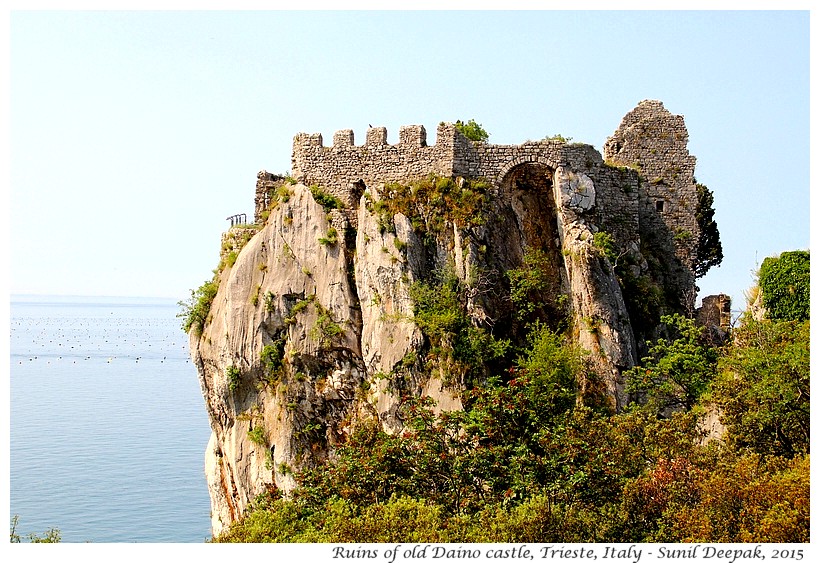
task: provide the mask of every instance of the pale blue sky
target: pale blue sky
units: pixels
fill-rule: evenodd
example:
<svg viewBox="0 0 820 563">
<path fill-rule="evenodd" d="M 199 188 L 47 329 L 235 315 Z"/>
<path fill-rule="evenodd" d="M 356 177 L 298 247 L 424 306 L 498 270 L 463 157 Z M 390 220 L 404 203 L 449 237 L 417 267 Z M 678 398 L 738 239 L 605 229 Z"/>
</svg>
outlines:
<svg viewBox="0 0 820 563">
<path fill-rule="evenodd" d="M 737 309 L 744 307 L 743 292 L 752 284 L 752 270 L 769 254 L 809 247 L 809 12 L 362 12 L 15 12 L 11 13 L 10 234 L 11 293 L 186 297 L 217 267 L 220 233 L 229 226 L 224 217 L 237 212 L 253 213 L 253 193 L 258 170 L 289 171 L 292 137 L 299 132 L 321 132 L 329 145 L 335 129 L 352 128 L 360 145 L 368 124 L 387 126 L 389 142 L 396 142 L 400 124 L 424 124 L 432 144 L 438 122 L 474 118 L 491 133 L 490 142 L 508 144 L 558 133 L 601 149 L 624 115 L 643 99 L 660 99 L 672 113 L 685 115 L 698 181 L 712 188 L 725 257 L 723 265 L 700 280 L 701 294 L 731 293 Z"/>
</svg>

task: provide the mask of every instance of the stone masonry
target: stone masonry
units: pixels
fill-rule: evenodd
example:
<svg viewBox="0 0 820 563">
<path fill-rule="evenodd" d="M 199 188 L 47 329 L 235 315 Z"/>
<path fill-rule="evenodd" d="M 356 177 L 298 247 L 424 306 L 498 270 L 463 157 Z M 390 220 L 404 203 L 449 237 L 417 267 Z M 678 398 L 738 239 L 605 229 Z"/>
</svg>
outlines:
<svg viewBox="0 0 820 563">
<path fill-rule="evenodd" d="M 682 116 L 671 114 L 660 101 L 642 101 L 624 117 L 619 128 L 605 144 L 603 158 L 595 148 L 587 144 L 545 140 L 513 145 L 500 145 L 472 142 L 459 133 L 453 123 L 439 123 L 434 144 L 429 146 L 424 125 L 401 126 L 398 144 L 388 145 L 386 127 L 372 127 L 367 130 L 364 145 L 356 145 L 353 130 L 342 130 L 334 133 L 332 146 L 325 146 L 321 134 L 298 133 L 293 139 L 292 176 L 306 185 L 317 184 L 355 210 L 365 186 L 374 190 L 389 182 L 404 183 L 433 174 L 451 177 L 481 178 L 489 182 L 498 194 L 503 192 L 505 184 L 521 166 L 535 165 L 576 175 L 580 186 L 591 186 L 595 195 L 594 205 L 576 209 L 581 219 L 612 235 L 620 247 L 637 249 L 642 236 L 651 233 L 670 241 L 685 269 L 692 270 L 699 232 L 696 217 L 697 196 L 694 180 L 695 158 L 687 150 L 688 134 Z M 263 178 L 257 186 L 257 217 L 264 200 L 264 186 L 280 177 L 269 174 Z M 672 274 L 688 277 L 681 286 L 694 288 L 694 278 L 678 270 Z M 573 197 L 565 197 L 563 203 L 571 209 Z"/>
<path fill-rule="evenodd" d="M 697 194 L 694 174 L 696 159 L 687 150 L 688 133 L 682 116 L 670 114 L 659 101 L 643 101 L 624 117 L 618 130 L 605 143 L 604 154 L 607 161 L 617 164 L 635 167 L 642 175 L 641 196 L 641 217 L 644 223 L 660 219 L 672 233 L 678 257 L 690 268 L 695 258 L 699 230 L 696 218 Z"/>
</svg>

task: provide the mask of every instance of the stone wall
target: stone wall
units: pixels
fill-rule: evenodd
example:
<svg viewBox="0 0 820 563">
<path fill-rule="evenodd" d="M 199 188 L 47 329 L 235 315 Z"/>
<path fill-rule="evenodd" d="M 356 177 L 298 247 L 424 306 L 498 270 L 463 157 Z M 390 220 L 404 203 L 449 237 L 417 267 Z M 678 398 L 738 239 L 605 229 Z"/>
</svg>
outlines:
<svg viewBox="0 0 820 563">
<path fill-rule="evenodd" d="M 705 331 L 705 336 L 710 344 L 717 346 L 722 345 L 726 342 L 732 322 L 731 309 L 731 297 L 724 294 L 719 294 L 703 297 L 701 306 L 697 311 L 696 321 L 698 325 L 704 327 Z"/>
<path fill-rule="evenodd" d="M 257 175 L 257 179 L 254 202 L 254 221 L 257 223 L 263 223 L 262 214 L 267 209 L 271 201 L 271 194 L 285 181 L 285 177 L 262 170 Z"/>
<path fill-rule="evenodd" d="M 293 141 L 292 172 L 295 179 L 307 185 L 317 184 L 341 200 L 351 211 L 348 218 L 355 225 L 354 212 L 365 187 L 377 189 L 386 183 L 395 182 L 404 183 L 433 174 L 450 177 L 483 178 L 491 184 L 494 195 L 503 195 L 522 168 L 533 165 L 554 174 L 558 169 L 574 188 L 592 190 L 592 198 L 580 207 L 572 205 L 578 194 L 556 194 L 569 215 L 591 225 L 593 232 L 603 230 L 611 234 L 621 249 L 635 253 L 648 240 L 677 258 L 662 265 L 677 293 L 685 296 L 682 304 L 693 312 L 695 285 L 691 271 L 696 255 L 699 230 L 696 218 L 697 194 L 694 178 L 695 157 L 688 153 L 688 133 L 682 116 L 672 114 L 658 101 L 643 101 L 624 117 L 619 127 L 604 145 L 604 157 L 590 145 L 546 140 L 507 145 L 473 142 L 464 137 L 452 123 L 440 123 L 437 128 L 435 145 L 428 145 L 426 129 L 420 124 L 400 127 L 398 144 L 388 144 L 386 127 L 369 127 L 363 145 L 355 145 L 354 131 L 347 129 L 334 133 L 332 146 L 326 147 L 321 134 L 298 133 Z M 260 195 L 275 178 L 261 177 L 257 185 L 257 213 L 264 199 Z"/>
<path fill-rule="evenodd" d="M 355 146 L 353 130 L 343 130 L 335 133 L 333 146 L 324 147 L 322 135 L 301 133 L 293 138 L 292 174 L 295 179 L 306 185 L 318 184 L 344 202 L 356 207 L 359 201 L 352 201 L 362 189 L 355 184 L 362 183 L 368 187 L 389 182 L 403 182 L 424 177 L 432 173 L 448 176 L 453 172 L 453 140 L 455 133 L 454 125 L 441 124 L 438 130 L 438 142 L 432 146 L 427 145 L 425 128 L 419 125 L 405 126 L 400 129 L 400 142 L 395 145 L 387 145 L 387 129 L 382 127 L 372 127 L 367 130 L 365 145 Z"/>
<path fill-rule="evenodd" d="M 426 130 L 422 125 L 401 126 L 399 134 L 399 144 L 387 145 L 387 130 L 383 127 L 372 127 L 367 130 L 365 144 L 357 147 L 352 129 L 335 132 L 332 146 L 326 148 L 321 134 L 298 133 L 293 139 L 292 172 L 295 179 L 307 185 L 318 184 L 343 200 L 347 199 L 352 185 L 362 180 L 368 187 L 390 182 L 405 182 L 432 174 L 473 178 L 483 178 L 498 186 L 509 171 L 521 164 L 536 163 L 555 169 L 561 166 L 580 171 L 599 169 L 603 163 L 601 156 L 592 146 L 584 144 L 569 144 L 557 141 L 528 142 L 520 145 L 500 145 L 472 142 L 459 133 L 452 123 L 441 123 L 437 129 L 437 143 L 428 146 Z"/>
<path fill-rule="evenodd" d="M 671 114 L 660 101 L 645 100 L 625 116 L 615 134 L 606 141 L 604 148 L 604 159 L 615 164 L 635 167 L 642 176 L 641 218 L 644 225 L 649 228 L 659 217 L 663 224 L 655 227 L 666 227 L 672 235 L 678 257 L 691 269 L 696 255 L 699 228 L 696 220 L 697 192 L 694 177 L 696 158 L 688 153 L 688 133 L 682 116 Z"/>
</svg>

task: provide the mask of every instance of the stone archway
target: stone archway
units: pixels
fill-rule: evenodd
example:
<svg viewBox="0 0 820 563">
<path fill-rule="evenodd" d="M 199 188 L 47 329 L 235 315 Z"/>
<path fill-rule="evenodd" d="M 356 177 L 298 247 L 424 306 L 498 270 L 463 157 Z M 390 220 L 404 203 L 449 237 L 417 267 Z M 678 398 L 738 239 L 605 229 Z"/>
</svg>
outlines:
<svg viewBox="0 0 820 563">
<path fill-rule="evenodd" d="M 524 247 L 533 249 L 537 248 L 545 250 L 552 249 L 560 251 L 560 242 L 556 243 L 558 236 L 557 212 L 554 194 L 554 169 L 543 164 L 530 162 L 512 167 L 501 180 L 501 188 L 517 217 Z"/>
<path fill-rule="evenodd" d="M 512 332 L 522 335 L 527 323 L 537 319 L 557 329 L 564 319 L 564 304 L 561 296 L 566 290 L 566 277 L 561 247 L 554 187 L 555 168 L 539 162 L 530 160 L 507 167 L 498 184 L 500 196 L 488 242 L 492 248 L 499 249 L 493 256 L 495 267 L 502 272 L 525 268 L 525 257 L 529 256 L 535 259 L 543 286 L 531 295 L 535 311 L 526 319 L 512 320 Z M 511 319 L 517 318 L 515 304 L 511 304 Z"/>
</svg>

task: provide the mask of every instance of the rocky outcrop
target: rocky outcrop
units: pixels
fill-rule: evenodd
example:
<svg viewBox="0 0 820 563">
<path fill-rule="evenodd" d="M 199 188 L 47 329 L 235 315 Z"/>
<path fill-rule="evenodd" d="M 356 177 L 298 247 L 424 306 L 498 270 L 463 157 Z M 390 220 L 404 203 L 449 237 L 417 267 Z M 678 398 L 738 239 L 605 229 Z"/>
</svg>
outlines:
<svg viewBox="0 0 820 563">
<path fill-rule="evenodd" d="M 443 124 L 441 144 L 428 148 L 423 128 L 405 129 L 400 146 L 385 145 L 386 135 L 370 136 L 364 150 L 353 146 L 352 132 L 336 136 L 333 149 L 322 147 L 321 136 L 298 135 L 293 156 L 302 180 L 332 173 L 328 191 L 261 171 L 256 193 L 258 230 L 232 229 L 225 238 L 218 290 L 201 333 L 191 332 L 190 342 L 213 432 L 206 454 L 206 473 L 212 501 L 212 527 L 215 535 L 240 516 L 256 496 L 273 488 L 288 492 L 295 486 L 292 472 L 332 457 L 335 448 L 363 420 L 377 420 L 387 432 L 402 431 L 400 404 L 402 396 L 430 396 L 440 410 L 462 409 L 462 392 L 481 381 L 480 369 L 467 380 L 462 372 L 452 374 L 431 345 L 431 336 L 420 329 L 413 289 L 445 270 L 461 281 L 463 312 L 473 327 L 520 343 L 527 336 L 512 301 L 508 273 L 525 267 L 534 250 L 545 282 L 538 290 L 540 321 L 567 328 L 578 344 L 590 352 L 589 362 L 613 408 L 620 408 L 627 400 L 621 373 L 635 365 L 650 320 L 688 300 L 663 301 L 663 289 L 683 287 L 692 280 L 690 272 L 668 286 L 656 272 L 659 251 L 666 262 L 689 272 L 676 254 L 671 232 L 657 230 L 663 221 L 653 213 L 636 170 L 605 164 L 593 147 L 546 141 L 505 148 L 471 143 Z M 415 184 L 429 169 L 437 174 L 427 185 Z M 402 187 L 391 184 L 403 173 L 410 175 Z M 642 290 L 659 300 L 648 304 Z M 617 145 L 622 151 L 631 138 Z"/>
</svg>

